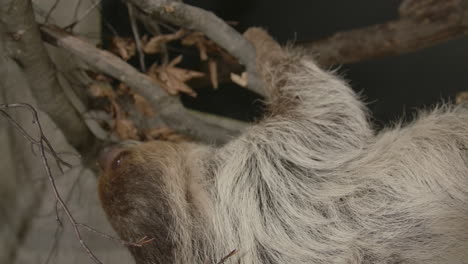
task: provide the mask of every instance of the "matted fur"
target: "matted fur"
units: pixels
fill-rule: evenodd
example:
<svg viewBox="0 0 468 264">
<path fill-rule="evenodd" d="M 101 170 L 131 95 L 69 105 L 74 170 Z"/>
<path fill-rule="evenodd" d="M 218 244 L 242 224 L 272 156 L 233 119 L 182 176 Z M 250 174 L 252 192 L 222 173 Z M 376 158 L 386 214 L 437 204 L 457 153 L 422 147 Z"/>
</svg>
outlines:
<svg viewBox="0 0 468 264">
<path fill-rule="evenodd" d="M 204 145 L 152 142 L 129 148 L 119 167 L 105 171 L 100 183 L 101 200 L 111 223 L 123 239 L 136 240 L 144 236 L 154 237 L 156 241 L 141 248 L 129 247 L 138 263 L 213 263 L 235 249 L 239 252 L 224 263 L 261 264 L 341 263 L 346 264 L 381 263 L 468 263 L 468 108 L 445 106 L 422 114 L 411 124 L 389 128 L 377 134 L 370 128 L 365 106 L 343 80 L 318 68 L 311 59 L 281 49 L 272 59 L 262 47 L 266 42 L 253 40 L 258 52 L 260 71 L 268 84 L 270 109 L 268 117 L 222 148 L 216 149 Z M 249 34 L 266 37 L 266 33 L 254 28 Z"/>
</svg>

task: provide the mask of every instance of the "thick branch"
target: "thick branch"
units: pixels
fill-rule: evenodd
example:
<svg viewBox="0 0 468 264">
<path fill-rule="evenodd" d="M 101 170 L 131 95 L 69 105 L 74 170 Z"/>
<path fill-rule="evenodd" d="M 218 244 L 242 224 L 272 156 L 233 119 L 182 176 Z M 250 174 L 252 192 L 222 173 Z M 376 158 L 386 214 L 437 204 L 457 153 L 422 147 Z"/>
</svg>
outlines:
<svg viewBox="0 0 468 264">
<path fill-rule="evenodd" d="M 299 44 L 317 58 L 318 63 L 324 66 L 352 63 L 379 57 L 402 54 L 414 51 L 438 44 L 442 42 L 457 38 L 468 33 L 468 0 L 405 0 L 400 7 L 400 19 L 360 29 L 337 33 L 327 38 L 315 42 Z"/>
<path fill-rule="evenodd" d="M 79 113 L 75 110 L 63 91 L 57 79 L 57 73 L 52 62 L 49 57 L 40 37 L 38 27 L 34 19 L 31 3 L 29 0 L 15 0 L 2 3 L 0 7 L 0 21 L 6 32 L 5 37 L 7 45 L 7 52 L 11 58 L 17 61 L 24 71 L 27 77 L 33 93 L 41 110 L 47 113 L 62 131 L 70 144 L 81 151 L 87 148 L 93 138 L 86 126 Z"/>
<path fill-rule="evenodd" d="M 147 99 L 155 109 L 166 124 L 173 129 L 177 131 L 191 136 L 195 139 L 211 143 L 224 143 L 240 132 L 236 129 L 231 129 L 225 128 L 220 125 L 210 123 L 203 120 L 194 115 L 185 109 L 178 98 L 169 96 L 160 88 L 156 82 L 146 75 L 141 73 L 127 63 L 111 53 L 97 48 L 90 44 L 60 29 L 47 26 L 42 26 L 40 29 L 45 40 L 53 45 L 60 47 L 75 55 L 94 68 L 125 83 Z"/>
<path fill-rule="evenodd" d="M 127 0 L 135 5 L 143 12 L 156 18 L 161 19 L 182 27 L 199 31 L 204 33 L 208 37 L 229 53 L 234 56 L 246 67 L 248 74 L 248 88 L 259 94 L 264 95 L 263 84 L 257 76 L 255 61 L 255 51 L 252 45 L 235 30 L 211 12 L 173 0 Z"/>
</svg>

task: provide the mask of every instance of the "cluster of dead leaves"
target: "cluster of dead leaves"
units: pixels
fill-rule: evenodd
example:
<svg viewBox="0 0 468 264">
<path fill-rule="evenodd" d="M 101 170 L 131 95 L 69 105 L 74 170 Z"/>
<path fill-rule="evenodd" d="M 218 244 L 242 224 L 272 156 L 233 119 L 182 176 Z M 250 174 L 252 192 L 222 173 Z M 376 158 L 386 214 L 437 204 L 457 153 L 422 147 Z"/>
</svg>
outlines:
<svg viewBox="0 0 468 264">
<path fill-rule="evenodd" d="M 166 127 L 159 127 L 147 130 L 142 130 L 138 129 L 134 122 L 129 118 L 129 114 L 122 110 L 122 108 L 119 104 L 118 96 L 130 96 L 135 109 L 143 115 L 150 117 L 155 115 L 154 111 L 148 101 L 140 95 L 132 91 L 129 87 L 122 83 L 119 83 L 116 88 L 112 87 L 113 80 L 105 75 L 99 74 L 94 74 L 90 76 L 95 80 L 88 86 L 88 91 L 91 96 L 95 98 L 106 98 L 109 102 L 109 107 L 105 110 L 111 115 L 112 119 L 110 129 L 119 139 L 124 140 L 130 139 L 137 140 L 156 140 L 154 139 L 180 142 L 178 141 L 187 141 L 187 138 Z"/>
<path fill-rule="evenodd" d="M 199 53 L 200 60 L 208 62 L 208 70 L 211 83 L 214 89 L 217 89 L 219 85 L 218 74 L 218 69 L 217 60 L 213 56 L 209 56 L 209 54 L 214 54 L 222 59 L 222 60 L 231 64 L 236 64 L 236 59 L 224 50 L 211 40 L 206 37 L 202 32 L 194 32 L 184 37 L 181 41 L 182 45 L 189 46 L 194 46 L 198 49 Z"/>
<path fill-rule="evenodd" d="M 187 30 L 181 29 L 176 32 L 171 34 L 163 34 L 156 36 L 151 37 L 149 40 L 147 36 L 144 36 L 142 39 L 143 47 L 143 51 L 147 54 L 155 54 L 159 53 L 164 52 L 167 50 L 163 48 L 163 45 L 167 44 L 169 42 L 181 39 L 185 35 L 187 34 Z"/>
<path fill-rule="evenodd" d="M 136 45 L 134 39 L 130 38 L 113 37 L 111 41 L 110 50 L 112 52 L 118 55 L 123 59 L 127 61 L 136 54 Z"/>
<path fill-rule="evenodd" d="M 144 131 L 143 136 L 144 134 L 144 140 L 159 140 L 175 142 L 186 142 L 191 140 L 187 137 L 183 135 L 177 133 L 173 130 L 167 127 L 160 127 Z"/>
<path fill-rule="evenodd" d="M 148 102 L 141 96 L 135 93 L 131 92 L 129 88 L 123 84 L 118 84 L 118 89 L 116 92 L 112 85 L 112 80 L 105 76 L 100 74 L 95 76 L 95 81 L 89 85 L 88 89 L 91 96 L 97 98 L 105 98 L 109 100 L 110 106 L 106 111 L 110 113 L 114 123 L 111 125 L 110 130 L 116 134 L 121 140 L 132 139 L 139 140 L 138 130 L 133 122 L 127 118 L 128 116 L 126 112 L 122 111 L 117 99 L 119 95 L 124 95 L 126 94 L 132 96 L 135 108 L 144 115 L 153 115 L 154 113 Z"/>
<path fill-rule="evenodd" d="M 210 40 L 201 32 L 190 32 L 184 29 L 180 29 L 174 33 L 157 35 L 150 38 L 146 35 L 142 37 L 142 51 L 146 54 L 158 54 L 167 53 L 167 43 L 174 41 L 178 41 L 185 46 L 192 46 L 198 48 L 200 60 L 208 63 L 208 73 L 211 84 L 215 90 L 219 86 L 217 61 L 215 57 L 220 58 L 231 63 L 235 63 L 235 59 L 216 44 Z M 182 68 L 177 66 L 183 59 L 181 54 L 169 62 L 160 64 L 154 62 L 146 73 L 157 82 L 164 89 L 171 95 L 176 95 L 180 93 L 184 93 L 194 97 L 198 94 L 187 84 L 190 79 L 204 77 L 204 73 L 197 71 Z M 111 51 L 120 56 L 122 59 L 127 60 L 136 55 L 136 46 L 134 40 L 130 38 L 113 37 Z"/>
<path fill-rule="evenodd" d="M 111 114 L 113 121 L 110 127 L 111 132 L 115 133 L 120 139 L 151 140 L 187 141 L 189 139 L 177 133 L 166 127 L 160 127 L 147 130 L 140 130 L 129 117 L 119 104 L 118 96 L 129 96 L 133 99 L 133 104 L 136 110 L 145 116 L 150 116 L 154 115 L 154 111 L 146 99 L 135 93 L 128 87 L 122 83 L 112 86 L 116 81 L 104 75 L 97 74 L 91 77 L 95 80 L 89 87 L 89 93 L 96 98 L 104 98 L 108 99 L 110 107 L 106 111 Z M 200 32 L 191 32 L 185 29 L 181 29 L 171 34 L 163 34 L 151 37 L 143 36 L 141 40 L 143 53 L 150 55 L 155 54 L 160 54 L 167 57 L 168 50 L 166 45 L 170 42 L 175 41 L 179 41 L 183 46 L 194 47 L 198 50 L 201 61 L 207 62 L 209 78 L 213 87 L 217 88 L 219 84 L 217 59 L 221 59 L 230 63 L 237 63 L 234 58 Z M 194 97 L 198 94 L 186 83 L 192 79 L 206 76 L 203 72 L 182 68 L 178 66 L 182 61 L 183 57 L 180 55 L 170 61 L 163 63 L 154 62 L 149 68 L 146 74 L 153 79 L 164 89 L 171 95 L 176 95 L 182 92 Z M 109 50 L 127 61 L 137 55 L 137 46 L 133 38 L 122 38 L 117 36 L 112 39 Z"/>
<path fill-rule="evenodd" d="M 193 97 L 196 97 L 196 92 L 192 89 L 185 83 L 190 79 L 204 76 L 205 75 L 201 72 L 194 71 L 177 67 L 175 66 L 182 61 L 182 55 L 180 55 L 167 64 L 159 66 L 157 64 L 153 64 L 148 71 L 148 75 L 154 79 L 171 95 L 175 95 L 181 92 L 185 93 Z"/>
</svg>

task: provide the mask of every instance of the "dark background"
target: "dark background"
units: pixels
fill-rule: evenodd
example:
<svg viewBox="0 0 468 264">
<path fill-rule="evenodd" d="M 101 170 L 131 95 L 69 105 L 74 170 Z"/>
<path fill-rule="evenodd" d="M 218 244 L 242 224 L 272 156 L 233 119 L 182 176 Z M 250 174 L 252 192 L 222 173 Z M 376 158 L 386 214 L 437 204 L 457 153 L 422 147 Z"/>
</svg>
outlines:
<svg viewBox="0 0 468 264">
<path fill-rule="evenodd" d="M 339 71 L 350 83 L 353 88 L 362 95 L 372 112 L 374 121 L 378 127 L 401 119 L 410 120 L 419 109 L 430 107 L 438 103 L 451 101 L 457 93 L 468 89 L 468 36 L 410 54 L 385 58 L 349 65 L 342 65 Z M 293 1 L 267 0 L 187 0 L 184 2 L 212 11 L 225 20 L 238 22 L 236 28 L 241 32 L 251 26 L 260 26 L 265 28 L 281 43 L 310 41 L 319 39 L 337 32 L 385 22 L 397 18 L 400 0 L 388 0 L 384 1 L 366 0 L 343 1 L 335 0 Z M 235 85 L 224 85 L 216 92 L 210 87 L 198 90 L 199 96 L 195 99 L 183 96 L 183 103 L 188 107 L 224 115 L 243 120 L 253 120 L 261 114 L 261 101 L 259 97 Z M 106 0 L 103 4 L 113 6 L 104 8 L 107 21 L 124 31 L 129 27 L 125 25 L 126 8 L 120 6 L 119 1 Z"/>
</svg>

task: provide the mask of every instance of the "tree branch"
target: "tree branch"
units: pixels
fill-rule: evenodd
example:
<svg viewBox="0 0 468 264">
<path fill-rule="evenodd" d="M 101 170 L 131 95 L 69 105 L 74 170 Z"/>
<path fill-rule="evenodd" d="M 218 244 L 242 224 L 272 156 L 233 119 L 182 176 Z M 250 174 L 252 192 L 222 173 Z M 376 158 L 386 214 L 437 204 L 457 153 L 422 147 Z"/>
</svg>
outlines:
<svg viewBox="0 0 468 264">
<path fill-rule="evenodd" d="M 75 235 L 77 239 L 81 246 L 88 255 L 93 262 L 97 264 L 103 264 L 95 255 L 93 251 L 89 248 L 87 243 L 83 239 L 81 233 L 79 229 L 78 223 L 68 207 L 60 194 L 56 184 L 48 158 L 46 154 L 46 149 L 53 153 L 52 156 L 55 160 L 58 168 L 61 174 L 65 174 L 58 157 L 57 153 L 52 146 L 50 142 L 44 134 L 41 123 L 39 119 L 37 111 L 31 105 L 19 103 L 20 104 L 0 104 L 0 111 L 3 115 L 10 116 L 3 109 L 16 108 L 24 108 L 30 111 L 32 115 L 33 119 L 38 131 L 39 139 L 35 139 L 31 142 L 38 142 L 39 144 L 40 155 L 44 168 L 49 180 L 51 186 L 54 193 L 55 198 L 59 206 L 64 210 L 67 217 L 72 225 Z M 57 220 L 60 225 L 61 221 L 59 215 L 57 213 Z M 28 135 L 28 139 L 33 137 Z M 10 117 L 9 120 L 13 120 Z"/>
<path fill-rule="evenodd" d="M 87 148 L 94 138 L 79 114 L 74 108 L 67 98 L 60 85 L 57 78 L 57 73 L 42 42 L 38 28 L 34 18 L 31 2 L 28 0 L 15 0 L 0 4 L 0 23 L 5 28 L 4 37 L 7 46 L 6 53 L 19 64 L 24 71 L 27 77 L 33 93 L 41 110 L 47 113 L 61 130 L 64 134 L 70 144 L 76 148 L 80 152 Z"/>
<path fill-rule="evenodd" d="M 299 44 L 317 59 L 318 63 L 323 66 L 352 63 L 379 57 L 402 54 L 418 50 L 460 37 L 468 33 L 468 0 L 405 0 L 400 7 L 400 18 L 386 23 L 349 31 L 337 33 L 327 38 L 315 42 Z"/>
<path fill-rule="evenodd" d="M 141 40 L 137 23 L 134 12 L 135 13 L 133 5 L 129 3 L 127 3 L 127 7 L 129 16 L 130 23 L 132 30 L 136 47 L 138 53 L 138 57 L 140 65 L 140 68 L 142 72 L 146 72 L 145 57 L 145 55 L 143 51 Z"/>
<path fill-rule="evenodd" d="M 263 88 L 263 83 L 258 77 L 255 62 L 255 51 L 252 45 L 240 34 L 218 17 L 211 12 L 173 0 L 127 0 L 139 8 L 141 12 L 145 13 L 155 18 L 167 21 L 178 26 L 195 30 L 202 32 L 208 37 L 229 53 L 238 59 L 240 63 L 244 65 L 248 73 L 248 88 L 253 91 L 261 95 L 265 95 Z"/>
<path fill-rule="evenodd" d="M 140 10 L 135 8 L 135 15 L 137 19 L 145 28 L 148 32 L 154 36 L 158 36 L 161 35 L 161 30 L 158 21 L 155 20 L 146 14 L 141 12 Z M 160 43 L 161 55 L 161 63 L 164 64 L 168 64 L 169 62 L 169 54 L 168 50 L 167 45 L 166 43 Z"/>
<path fill-rule="evenodd" d="M 181 133 L 189 135 L 195 139 L 206 142 L 219 144 L 224 143 L 240 132 L 238 129 L 229 129 L 217 124 L 204 121 L 184 108 L 179 99 L 168 95 L 160 88 L 156 82 L 146 75 L 141 73 L 127 63 L 111 53 L 107 51 L 99 49 L 88 43 L 58 28 L 47 26 L 41 26 L 40 29 L 43 35 L 44 40 L 55 46 L 60 47 L 72 53 L 97 70 L 117 79 L 128 85 L 148 100 L 158 113 L 162 120 L 171 128 Z"/>
</svg>

